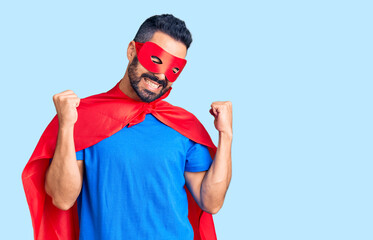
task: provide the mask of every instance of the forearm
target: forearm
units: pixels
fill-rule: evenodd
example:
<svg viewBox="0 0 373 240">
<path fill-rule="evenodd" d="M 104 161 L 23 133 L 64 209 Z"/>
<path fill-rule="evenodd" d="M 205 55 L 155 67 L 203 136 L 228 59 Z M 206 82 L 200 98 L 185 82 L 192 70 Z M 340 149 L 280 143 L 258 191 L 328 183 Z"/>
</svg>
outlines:
<svg viewBox="0 0 373 240">
<path fill-rule="evenodd" d="M 207 172 L 202 182 L 201 191 L 201 199 L 203 207 L 208 210 L 212 213 L 217 213 L 223 204 L 226 192 L 230 183 L 232 173 L 231 152 L 232 138 L 232 134 L 227 134 L 219 132 L 219 141 L 217 151 L 213 162 L 210 168 Z"/>
<path fill-rule="evenodd" d="M 73 126 L 59 129 L 56 147 L 53 159 L 46 173 L 45 188 L 47 193 L 52 197 L 54 205 L 62 209 L 67 209 L 71 207 L 80 193 L 82 184 L 81 176 L 77 162 L 76 157 L 73 135 Z"/>
</svg>

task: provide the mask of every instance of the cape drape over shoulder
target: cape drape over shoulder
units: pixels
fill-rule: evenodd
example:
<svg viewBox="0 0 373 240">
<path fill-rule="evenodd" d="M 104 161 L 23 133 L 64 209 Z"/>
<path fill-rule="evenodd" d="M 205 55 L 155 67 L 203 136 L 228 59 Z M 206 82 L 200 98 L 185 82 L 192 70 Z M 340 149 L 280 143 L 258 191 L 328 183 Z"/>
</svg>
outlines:
<svg viewBox="0 0 373 240">
<path fill-rule="evenodd" d="M 76 152 L 91 146 L 112 135 L 126 126 L 130 127 L 144 120 L 146 114 L 150 113 L 163 123 L 190 139 L 207 147 L 213 160 L 216 153 L 216 148 L 206 130 L 197 118 L 189 112 L 179 107 L 174 106 L 163 100 L 168 96 L 172 88 L 160 98 L 150 103 L 132 100 L 119 89 L 119 81 L 112 89 L 106 92 L 81 99 L 78 109 L 78 119 L 74 127 L 74 140 Z M 59 124 L 56 114 L 43 133 L 35 149 L 22 173 L 22 181 L 31 215 L 35 240 L 79 240 L 79 223 L 76 201 L 73 207 L 65 211 L 59 209 L 52 204 L 52 199 L 45 191 L 44 185 L 46 171 L 49 165 L 49 159 L 53 157 L 56 145 Z M 189 219 L 194 231 L 194 240 L 217 240 L 212 215 L 201 210 L 186 187 L 189 210 Z"/>
</svg>

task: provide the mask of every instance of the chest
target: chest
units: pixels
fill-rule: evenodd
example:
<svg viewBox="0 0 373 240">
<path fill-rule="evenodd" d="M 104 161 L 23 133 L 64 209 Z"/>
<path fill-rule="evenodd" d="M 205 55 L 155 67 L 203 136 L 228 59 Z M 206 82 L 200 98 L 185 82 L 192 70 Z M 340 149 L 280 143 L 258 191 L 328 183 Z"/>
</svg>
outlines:
<svg viewBox="0 0 373 240">
<path fill-rule="evenodd" d="M 87 149 L 85 153 L 85 165 L 87 172 L 93 172 L 102 173 L 109 172 L 113 174 L 132 174 L 149 176 L 162 174 L 163 175 L 183 174 L 185 168 L 188 139 L 173 129 L 165 125 L 149 114 L 148 114 L 143 122 L 128 128 L 126 127 L 118 132 Z"/>
</svg>

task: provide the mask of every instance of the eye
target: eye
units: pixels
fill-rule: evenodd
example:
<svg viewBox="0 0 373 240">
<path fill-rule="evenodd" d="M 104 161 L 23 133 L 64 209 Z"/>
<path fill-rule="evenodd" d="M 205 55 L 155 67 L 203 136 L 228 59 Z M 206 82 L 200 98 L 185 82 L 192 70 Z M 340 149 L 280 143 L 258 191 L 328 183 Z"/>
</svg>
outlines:
<svg viewBox="0 0 373 240">
<path fill-rule="evenodd" d="M 162 62 L 159 58 L 155 56 L 151 56 L 151 61 L 152 59 L 153 63 L 158 64 L 162 64 Z"/>
<path fill-rule="evenodd" d="M 175 74 L 179 71 L 179 68 L 174 68 L 172 69 Z"/>
</svg>

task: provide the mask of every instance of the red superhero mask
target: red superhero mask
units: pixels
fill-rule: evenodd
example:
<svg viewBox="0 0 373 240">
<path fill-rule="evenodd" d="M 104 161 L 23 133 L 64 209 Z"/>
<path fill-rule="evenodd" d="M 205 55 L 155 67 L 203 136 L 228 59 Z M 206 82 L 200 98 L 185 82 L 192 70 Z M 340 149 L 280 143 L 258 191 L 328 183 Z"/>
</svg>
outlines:
<svg viewBox="0 0 373 240">
<path fill-rule="evenodd" d="M 163 73 L 169 81 L 174 82 L 177 78 L 183 69 L 187 62 L 185 59 L 177 57 L 169 53 L 156 44 L 152 42 L 147 42 L 143 43 L 135 42 L 137 54 L 138 59 L 142 66 L 143 66 L 149 71 L 155 73 Z M 152 61 L 156 58 L 156 62 Z"/>
</svg>

